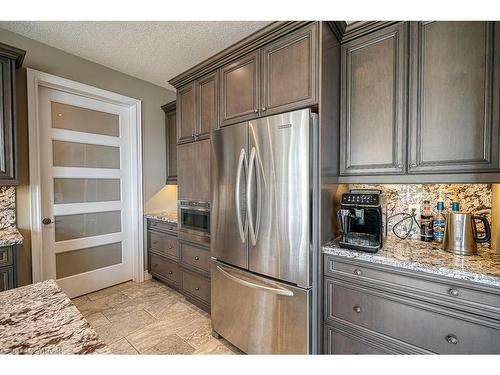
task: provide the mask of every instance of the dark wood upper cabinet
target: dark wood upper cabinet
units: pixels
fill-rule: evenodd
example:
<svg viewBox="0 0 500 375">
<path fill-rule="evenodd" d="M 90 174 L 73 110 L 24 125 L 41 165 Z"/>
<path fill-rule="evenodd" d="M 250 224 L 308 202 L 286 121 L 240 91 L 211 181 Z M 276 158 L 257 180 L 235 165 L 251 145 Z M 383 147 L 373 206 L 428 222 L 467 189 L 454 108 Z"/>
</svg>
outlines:
<svg viewBox="0 0 500 375">
<path fill-rule="evenodd" d="M 165 123 L 166 145 L 166 184 L 177 184 L 177 133 L 176 110 L 176 100 L 161 107 L 165 113 Z"/>
<path fill-rule="evenodd" d="M 260 90 L 260 68 L 259 51 L 255 51 L 221 68 L 220 73 L 221 86 L 220 93 L 220 106 L 221 108 L 220 121 L 221 126 L 227 125 L 255 118 L 259 116 Z"/>
<path fill-rule="evenodd" d="M 400 23 L 346 43 L 341 47 L 341 128 L 340 171 L 342 175 L 365 175 L 400 174 L 405 171 L 406 139 L 407 122 L 406 117 L 407 102 L 406 98 L 407 88 L 406 80 L 407 74 L 407 23 Z"/>
<path fill-rule="evenodd" d="M 218 72 L 216 71 L 205 76 L 195 81 L 196 93 L 196 110 L 197 124 L 196 135 L 199 140 L 209 138 L 211 130 L 216 128 L 218 124 Z"/>
<path fill-rule="evenodd" d="M 311 105 L 317 104 L 318 58 L 318 23 L 313 23 L 262 48 L 261 52 L 262 58 L 262 92 L 261 115 L 268 115 Z"/>
<path fill-rule="evenodd" d="M 195 136 L 196 117 L 195 98 L 195 84 L 192 82 L 182 87 L 177 90 L 176 108 L 177 126 L 177 143 L 184 143 L 193 141 Z"/>
<path fill-rule="evenodd" d="M 25 55 L 25 51 L 0 43 L 0 185 L 17 185 L 17 164 L 16 125 L 15 98 L 15 70 L 21 66 Z"/>
<path fill-rule="evenodd" d="M 409 173 L 466 172 L 482 172 L 499 168 L 499 145 L 500 55 L 500 31 L 496 22 L 414 22 L 411 26 L 411 81 L 410 152 Z"/>
</svg>

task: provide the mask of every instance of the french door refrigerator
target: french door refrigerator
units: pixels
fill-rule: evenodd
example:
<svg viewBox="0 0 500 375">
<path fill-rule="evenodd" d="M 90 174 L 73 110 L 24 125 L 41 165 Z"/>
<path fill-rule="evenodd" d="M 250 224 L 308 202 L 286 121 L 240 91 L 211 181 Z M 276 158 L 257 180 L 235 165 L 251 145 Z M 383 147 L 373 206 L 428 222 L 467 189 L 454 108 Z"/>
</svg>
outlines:
<svg viewBox="0 0 500 375">
<path fill-rule="evenodd" d="M 279 353 L 311 353 L 315 351 L 315 298 L 312 290 L 315 258 L 319 250 L 313 233 L 317 233 L 317 184 L 318 178 L 317 157 L 317 115 L 305 109 L 224 127 L 214 131 L 212 138 L 212 176 L 211 313 L 213 330 L 246 353 L 264 354 Z"/>
</svg>

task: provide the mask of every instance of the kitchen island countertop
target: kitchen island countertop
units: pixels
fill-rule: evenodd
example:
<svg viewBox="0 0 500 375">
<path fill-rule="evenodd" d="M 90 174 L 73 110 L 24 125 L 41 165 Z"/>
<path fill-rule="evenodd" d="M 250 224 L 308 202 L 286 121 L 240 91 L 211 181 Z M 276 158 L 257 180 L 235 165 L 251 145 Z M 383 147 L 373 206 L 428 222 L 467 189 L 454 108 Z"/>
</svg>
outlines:
<svg viewBox="0 0 500 375">
<path fill-rule="evenodd" d="M 376 253 L 371 253 L 341 248 L 337 241 L 332 241 L 322 246 L 323 253 L 341 257 L 417 271 L 467 281 L 479 283 L 487 286 L 500 287 L 500 255 L 493 249 L 486 245 L 478 245 L 478 255 L 468 256 L 461 256 L 446 252 L 440 248 L 438 244 L 411 239 L 400 240 L 393 236 L 388 236 L 383 247 Z"/>
<path fill-rule="evenodd" d="M 54 280 L 49 280 L 43 282 L 5 291 L 0 294 L 0 354 L 110 354 L 110 350 L 91 327 L 75 306 Z"/>
</svg>

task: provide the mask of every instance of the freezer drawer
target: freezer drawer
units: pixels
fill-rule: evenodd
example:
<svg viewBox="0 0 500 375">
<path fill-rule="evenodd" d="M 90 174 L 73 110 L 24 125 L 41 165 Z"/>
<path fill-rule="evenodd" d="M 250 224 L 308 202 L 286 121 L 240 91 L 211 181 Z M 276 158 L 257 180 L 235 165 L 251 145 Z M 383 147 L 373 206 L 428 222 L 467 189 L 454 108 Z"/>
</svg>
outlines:
<svg viewBox="0 0 500 375">
<path fill-rule="evenodd" d="M 310 289 L 297 288 L 243 271 L 216 261 L 211 260 L 211 277 L 212 328 L 219 334 L 246 353 L 253 354 L 309 354 L 310 335 L 309 320 L 310 297 Z"/>
</svg>

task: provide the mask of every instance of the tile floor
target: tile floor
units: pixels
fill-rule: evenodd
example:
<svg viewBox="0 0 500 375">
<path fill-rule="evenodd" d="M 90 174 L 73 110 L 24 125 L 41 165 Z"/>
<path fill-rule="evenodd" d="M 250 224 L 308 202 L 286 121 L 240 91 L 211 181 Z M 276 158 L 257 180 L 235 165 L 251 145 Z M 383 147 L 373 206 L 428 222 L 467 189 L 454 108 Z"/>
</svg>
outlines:
<svg viewBox="0 0 500 375">
<path fill-rule="evenodd" d="M 219 340 L 212 337 L 210 319 L 209 315 L 187 301 L 181 294 L 154 280 L 149 280 L 142 283 L 128 282 L 73 299 L 74 303 L 90 324 L 115 354 L 234 354 L 242 352 L 223 339 Z"/>
</svg>

